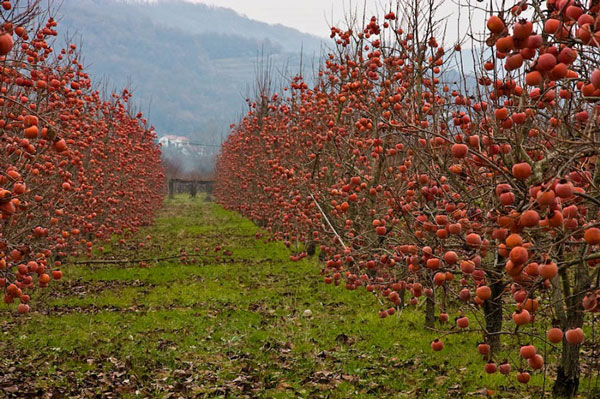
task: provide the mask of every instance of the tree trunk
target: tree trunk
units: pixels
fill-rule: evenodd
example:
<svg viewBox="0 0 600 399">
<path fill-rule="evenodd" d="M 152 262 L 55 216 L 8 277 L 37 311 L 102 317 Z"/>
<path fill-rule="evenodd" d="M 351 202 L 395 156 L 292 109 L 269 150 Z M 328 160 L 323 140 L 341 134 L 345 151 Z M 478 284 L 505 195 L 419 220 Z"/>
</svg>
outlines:
<svg viewBox="0 0 600 399">
<path fill-rule="evenodd" d="M 486 325 L 485 341 L 490 345 L 490 349 L 493 354 L 499 351 L 501 346 L 500 333 L 502 329 L 502 325 L 503 303 L 502 299 L 503 287 L 503 281 L 500 279 L 490 284 L 490 287 L 492 291 L 492 297 L 484 302 L 484 310 Z"/>
<path fill-rule="evenodd" d="M 174 181 L 173 179 L 169 179 L 168 184 L 168 191 L 169 191 L 168 195 L 170 199 L 173 199 L 174 197 Z"/>
<path fill-rule="evenodd" d="M 571 345 L 564 339 L 563 341 L 561 361 L 557 371 L 557 376 L 553 388 L 553 394 L 555 398 L 573 398 L 577 394 L 579 383 L 579 349 L 580 345 Z"/>
<path fill-rule="evenodd" d="M 400 298 L 400 303 L 399 308 L 403 310 L 406 305 L 406 289 L 402 288 L 398 293 Z"/>
<path fill-rule="evenodd" d="M 425 326 L 430 328 L 434 328 L 435 318 L 435 306 L 434 293 L 432 293 L 431 297 L 426 297 L 426 301 L 425 322 Z"/>
<path fill-rule="evenodd" d="M 490 346 L 491 353 L 495 353 L 499 351 L 501 346 L 500 333 L 502 329 L 503 304 L 502 295 L 504 291 L 504 282 L 502 278 L 502 269 L 503 259 L 499 254 L 492 271 L 487 273 L 489 286 L 492 292 L 492 297 L 484 302 L 483 307 L 486 325 L 485 340 Z"/>
<path fill-rule="evenodd" d="M 316 245 L 314 241 L 310 241 L 306 246 L 306 252 L 309 256 L 313 257 L 316 252 Z"/>
<path fill-rule="evenodd" d="M 563 290 L 562 294 L 567 310 L 563 315 L 561 322 L 563 330 L 574 328 L 582 327 L 584 320 L 584 311 L 582 303 L 583 298 L 590 284 L 587 263 L 581 262 L 576 266 L 575 275 L 575 280 L 573 286 L 573 293 L 570 292 L 570 284 L 567 270 L 562 270 L 560 275 L 563 285 Z M 557 376 L 553 388 L 553 394 L 555 398 L 574 398 L 578 390 L 580 373 L 579 354 L 580 345 L 575 345 L 569 344 L 563 337 L 562 353 L 561 360 L 557 372 Z"/>
</svg>

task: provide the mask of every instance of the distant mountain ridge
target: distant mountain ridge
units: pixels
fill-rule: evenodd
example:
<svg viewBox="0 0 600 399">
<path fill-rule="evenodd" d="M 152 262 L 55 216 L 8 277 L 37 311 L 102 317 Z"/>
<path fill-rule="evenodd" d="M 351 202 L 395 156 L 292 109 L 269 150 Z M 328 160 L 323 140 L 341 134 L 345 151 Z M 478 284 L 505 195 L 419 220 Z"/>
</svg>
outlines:
<svg viewBox="0 0 600 399">
<path fill-rule="evenodd" d="M 234 122 L 245 108 L 244 100 L 246 88 L 252 85 L 255 77 L 255 65 L 259 53 L 270 54 L 275 65 L 287 65 L 294 72 L 298 71 L 301 48 L 306 59 L 319 54 L 323 45 L 322 39 L 281 25 L 271 25 L 241 16 L 233 10 L 178 0 L 162 0 L 152 3 L 111 0 L 64 0 L 59 10 L 59 32 L 75 35 L 75 42 L 82 37 L 84 61 L 95 81 L 106 78 L 109 86 L 117 88 L 131 86 L 137 102 L 145 113 L 150 105 L 150 120 L 160 134 L 172 133 L 186 136 L 208 144 L 218 144 L 229 123 Z"/>
<path fill-rule="evenodd" d="M 121 0 L 120 2 L 126 4 L 142 4 L 146 5 L 141 11 L 147 16 L 173 28 L 182 29 L 192 33 L 200 33 L 225 32 L 230 35 L 256 39 L 260 40 L 269 37 L 281 46 L 286 52 L 298 52 L 302 45 L 308 54 L 320 51 L 321 38 L 297 30 L 280 24 L 271 24 L 251 19 L 231 9 L 198 3 L 193 3 L 183 0 L 159 0 L 151 2 Z"/>
</svg>

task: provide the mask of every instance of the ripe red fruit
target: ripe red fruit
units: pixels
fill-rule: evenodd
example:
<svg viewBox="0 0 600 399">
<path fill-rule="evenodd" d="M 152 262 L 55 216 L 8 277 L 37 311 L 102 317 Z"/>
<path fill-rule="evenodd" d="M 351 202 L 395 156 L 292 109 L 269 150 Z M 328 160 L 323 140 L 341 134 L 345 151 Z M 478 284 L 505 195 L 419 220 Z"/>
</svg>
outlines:
<svg viewBox="0 0 600 399">
<path fill-rule="evenodd" d="M 484 301 L 490 298 L 491 298 L 492 294 L 490 287 L 486 286 L 481 286 L 477 288 L 476 292 L 476 296 L 479 298 Z"/>
<path fill-rule="evenodd" d="M 539 306 L 539 301 L 536 299 L 528 298 L 525 302 L 523 308 L 529 311 L 530 312 L 536 312 Z"/>
<path fill-rule="evenodd" d="M 432 269 L 430 270 L 435 270 L 439 269 L 440 265 L 440 260 L 437 258 L 431 258 L 427 260 L 426 264 L 427 268 Z"/>
<path fill-rule="evenodd" d="M 462 301 L 467 302 L 471 299 L 471 294 L 468 288 L 464 288 L 460 290 L 458 295 L 459 297 Z"/>
<path fill-rule="evenodd" d="M 478 350 L 481 355 L 486 355 L 490 353 L 490 347 L 488 344 L 482 343 L 480 344 L 479 344 L 477 348 Z"/>
<path fill-rule="evenodd" d="M 64 139 L 60 139 L 54 143 L 54 149 L 55 147 L 56 151 L 61 152 L 65 151 L 67 149 L 67 145 Z"/>
<path fill-rule="evenodd" d="M 539 204 L 543 206 L 547 206 L 553 204 L 556 198 L 555 194 L 553 190 L 547 190 L 545 191 L 539 191 L 537 195 L 536 200 Z"/>
<path fill-rule="evenodd" d="M 575 115 L 575 119 L 579 122 L 585 123 L 589 118 L 589 115 L 587 111 L 584 110 L 584 111 L 577 112 Z"/>
<path fill-rule="evenodd" d="M 24 27 L 23 26 L 19 26 L 15 28 L 15 34 L 20 37 L 22 37 L 24 36 L 26 32 Z"/>
<path fill-rule="evenodd" d="M 510 374 L 511 370 L 511 365 L 507 362 L 500 364 L 499 367 L 498 367 L 501 374 L 506 375 Z"/>
<path fill-rule="evenodd" d="M 584 237 L 585 241 L 590 245 L 596 245 L 600 244 L 600 229 L 595 227 L 592 227 L 585 230 Z"/>
<path fill-rule="evenodd" d="M 564 13 L 566 17 L 573 21 L 577 21 L 581 16 L 583 13 L 583 11 L 581 7 L 571 5 L 566 8 Z"/>
<path fill-rule="evenodd" d="M 574 62 L 577 58 L 577 52 L 572 49 L 573 48 L 568 47 L 564 47 L 560 52 L 557 57 L 559 63 L 563 63 L 564 64 L 569 65 Z"/>
<path fill-rule="evenodd" d="M 568 74 L 569 70 L 566 64 L 562 63 L 557 63 L 551 70 L 549 74 L 551 80 L 559 80 L 565 78 Z"/>
<path fill-rule="evenodd" d="M 584 297 L 582 300 L 582 303 L 584 310 L 592 312 L 599 312 L 600 310 L 600 291 L 595 291 L 597 292 L 588 292 Z"/>
<path fill-rule="evenodd" d="M 531 35 L 527 40 L 527 48 L 533 50 L 537 49 L 541 47 L 543 43 L 543 39 L 541 35 Z M 531 58 L 533 58 L 533 55 L 535 55 L 535 51 L 534 51 Z"/>
<path fill-rule="evenodd" d="M 539 266 L 539 275 L 545 279 L 552 279 L 556 276 L 558 272 L 558 269 L 557 264 L 549 260 Z"/>
<path fill-rule="evenodd" d="M 559 20 L 550 18 L 552 19 L 550 19 L 546 20 L 544 27 L 544 31 L 549 34 L 554 34 L 558 32 L 560 28 L 561 24 Z"/>
<path fill-rule="evenodd" d="M 463 317 L 459 317 L 456 322 L 457 322 L 457 326 L 460 328 L 467 328 L 469 325 L 469 321 L 467 317 L 465 316 L 461 316 Z"/>
<path fill-rule="evenodd" d="M 505 28 L 505 25 L 503 21 L 497 16 L 493 15 L 488 19 L 487 23 L 487 27 L 490 31 L 492 33 L 497 34 L 503 32 Z"/>
<path fill-rule="evenodd" d="M 514 203 L 515 199 L 515 194 L 512 192 L 505 192 L 500 195 L 500 201 L 502 205 L 507 206 L 511 205 Z"/>
<path fill-rule="evenodd" d="M 495 373 L 497 370 L 497 366 L 496 364 L 492 362 L 488 362 L 484 367 L 486 373 L 491 374 Z"/>
<path fill-rule="evenodd" d="M 578 209 L 576 205 L 570 205 L 570 206 L 563 208 L 563 212 L 562 213 L 563 217 L 568 218 L 573 218 L 577 217 L 578 213 Z"/>
<path fill-rule="evenodd" d="M 532 262 L 527 265 L 524 270 L 529 276 L 534 277 L 538 276 L 539 274 L 539 266 L 536 262 Z"/>
<path fill-rule="evenodd" d="M 517 53 L 507 58 L 505 65 L 506 70 L 511 71 L 520 68 L 523 64 L 523 56 L 519 53 Z"/>
<path fill-rule="evenodd" d="M 520 349 L 520 354 L 523 358 L 528 359 L 533 357 L 536 353 L 536 348 L 532 345 L 525 345 L 527 346 L 522 346 Z"/>
<path fill-rule="evenodd" d="M 25 314 L 23 313 L 28 313 L 30 309 L 29 305 L 28 305 L 24 303 L 22 303 L 17 306 L 18 313 Z"/>
<path fill-rule="evenodd" d="M 39 282 L 42 284 L 46 284 L 50 282 L 50 277 L 49 275 L 44 273 L 39 276 Z"/>
<path fill-rule="evenodd" d="M 443 285 L 446 279 L 446 274 L 442 272 L 439 272 L 434 275 L 434 283 L 436 286 L 440 286 Z"/>
<path fill-rule="evenodd" d="M 573 194 L 574 188 L 572 183 L 564 179 L 561 179 L 556 185 L 554 189 L 555 194 L 560 198 L 565 199 L 566 199 L 570 198 Z"/>
<path fill-rule="evenodd" d="M 505 36 L 505 37 L 498 39 L 496 43 L 496 47 L 499 52 L 503 53 L 507 53 L 513 50 L 515 46 L 514 41 L 512 36 Z"/>
<path fill-rule="evenodd" d="M 458 256 L 456 252 L 452 251 L 447 251 L 444 255 L 444 260 L 448 265 L 452 265 L 457 263 L 458 259 Z"/>
<path fill-rule="evenodd" d="M 482 243 L 482 239 L 481 238 L 478 234 L 474 233 L 471 233 L 466 236 L 466 242 L 468 246 L 473 247 L 480 247 Z"/>
<path fill-rule="evenodd" d="M 466 260 L 461 262 L 461 271 L 465 274 L 472 274 L 475 269 L 475 265 L 472 261 L 468 260 Z"/>
<path fill-rule="evenodd" d="M 500 108 L 494 111 L 494 114 L 497 120 L 503 120 L 507 118 L 508 118 L 508 109 L 504 107 L 502 108 Z"/>
<path fill-rule="evenodd" d="M 566 331 L 565 335 L 567 342 L 573 345 L 578 345 L 584 342 L 584 333 L 582 329 L 580 328 L 576 328 L 574 329 L 570 329 Z"/>
<path fill-rule="evenodd" d="M 535 370 L 543 368 L 544 362 L 544 360 L 542 356 L 538 354 L 536 354 L 532 357 L 528 358 L 528 363 L 531 368 Z"/>
<path fill-rule="evenodd" d="M 517 380 L 519 383 L 526 384 L 530 381 L 530 374 L 527 372 L 519 372 L 517 375 Z"/>
<path fill-rule="evenodd" d="M 522 265 L 526 262 L 528 258 L 528 254 L 527 249 L 521 246 L 517 246 L 513 248 L 512 248 L 509 255 L 510 259 L 514 264 L 518 265 Z"/>
<path fill-rule="evenodd" d="M 468 146 L 464 144 L 454 144 L 451 149 L 452 155 L 456 158 L 464 158 L 467 154 L 468 150 Z"/>
<path fill-rule="evenodd" d="M 38 127 L 34 125 L 24 129 L 24 133 L 25 137 L 30 139 L 35 138 L 38 136 Z"/>
<path fill-rule="evenodd" d="M 537 61 L 537 70 L 542 71 L 542 72 L 549 71 L 555 67 L 557 63 L 557 60 L 555 56 L 551 54 L 547 53 L 545 53 L 540 56 Z"/>
<path fill-rule="evenodd" d="M 527 210 L 521 214 L 519 222 L 522 226 L 527 227 L 534 227 L 538 226 L 539 222 L 539 215 L 537 211 L 533 210 Z"/>
<path fill-rule="evenodd" d="M 515 312 L 512 314 L 512 318 L 516 325 L 520 326 L 528 323 L 531 321 L 531 317 L 529 312 L 527 310 L 523 309 L 523 310 Z"/>
<path fill-rule="evenodd" d="M 532 71 L 528 73 L 527 72 L 525 79 L 527 85 L 532 86 L 537 86 L 541 84 L 543 80 L 542 74 L 538 71 Z"/>
<path fill-rule="evenodd" d="M 431 346 L 434 351 L 441 351 L 444 347 L 444 345 L 442 341 L 438 339 L 434 339 L 436 340 L 432 341 Z"/>
<path fill-rule="evenodd" d="M 590 78 L 592 84 L 596 89 L 600 88 L 600 69 L 596 69 L 592 72 L 591 76 L 591 80 Z"/>
<path fill-rule="evenodd" d="M 0 56 L 4 56 L 8 54 L 12 49 L 14 45 L 14 42 L 11 35 L 8 33 L 2 33 L 4 34 L 0 34 Z"/>
<path fill-rule="evenodd" d="M 554 343 L 558 343 L 562 341 L 563 337 L 563 331 L 559 328 L 554 327 L 556 328 L 551 328 L 547 333 L 547 338 L 549 342 Z"/>
<path fill-rule="evenodd" d="M 526 39 L 532 34 L 533 30 L 533 24 L 529 21 L 523 19 L 515 24 L 513 27 L 513 36 L 517 39 L 522 40 Z"/>
<path fill-rule="evenodd" d="M 528 163 L 524 162 L 522 163 L 518 163 L 513 165 L 512 169 L 512 173 L 515 178 L 523 180 L 527 179 L 531 174 L 531 167 Z"/>
</svg>

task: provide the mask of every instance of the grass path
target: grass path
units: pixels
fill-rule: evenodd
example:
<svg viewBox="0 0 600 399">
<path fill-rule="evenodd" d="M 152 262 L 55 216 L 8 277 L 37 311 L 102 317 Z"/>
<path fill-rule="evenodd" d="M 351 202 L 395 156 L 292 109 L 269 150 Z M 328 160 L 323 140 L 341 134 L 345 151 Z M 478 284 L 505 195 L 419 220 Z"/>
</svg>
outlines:
<svg viewBox="0 0 600 399">
<path fill-rule="evenodd" d="M 64 269 L 65 280 L 51 289 L 36 293 L 30 315 L 18 316 L 4 305 L 0 321 L 0 397 L 61 398 L 194 398 L 407 398 L 484 397 L 480 388 L 492 387 L 500 398 L 512 397 L 510 383 L 501 376 L 482 376 L 483 361 L 475 356 L 476 335 L 456 335 L 445 338 L 446 350 L 434 355 L 429 345 L 434 336 L 421 328 L 421 314 L 406 309 L 401 317 L 378 318 L 376 299 L 365 291 L 355 292 L 322 284 L 316 259 L 290 263 L 288 251 L 280 243 L 268 242 L 261 232 L 250 222 L 211 203 L 179 197 L 169 201 L 155 223 L 126 243 L 106 246 L 103 258 L 162 257 L 197 248 L 206 253 L 197 263 L 185 264 L 175 261 L 152 263 L 147 267 L 115 265 L 71 266 Z"/>
</svg>

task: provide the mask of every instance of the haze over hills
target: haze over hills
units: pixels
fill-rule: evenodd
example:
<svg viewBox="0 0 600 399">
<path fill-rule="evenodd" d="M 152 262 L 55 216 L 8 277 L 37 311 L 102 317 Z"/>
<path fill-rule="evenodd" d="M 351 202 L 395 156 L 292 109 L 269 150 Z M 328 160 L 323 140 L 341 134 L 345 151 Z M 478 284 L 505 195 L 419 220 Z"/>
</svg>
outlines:
<svg viewBox="0 0 600 399">
<path fill-rule="evenodd" d="M 271 25 L 246 18 L 229 9 L 185 2 L 181 0 L 161 0 L 155 3 L 129 2 L 114 0 L 65 0 L 59 11 L 61 33 L 75 34 L 74 42 L 79 42 L 81 37 L 85 65 L 97 81 L 109 75 L 108 88 L 132 87 L 135 99 L 146 114 L 150 106 L 150 120 L 160 134 L 177 134 L 202 143 L 219 144 L 223 133 L 227 133 L 227 126 L 236 120 L 245 109 L 244 99 L 254 80 L 257 58 L 260 53 L 270 54 L 275 67 L 287 65 L 289 71 L 298 72 L 301 48 L 305 62 L 318 54 L 323 44 L 320 38 L 280 25 Z"/>
</svg>

